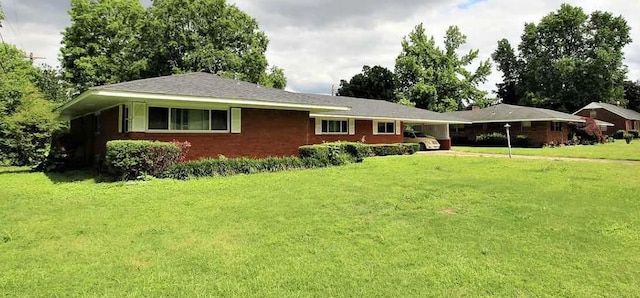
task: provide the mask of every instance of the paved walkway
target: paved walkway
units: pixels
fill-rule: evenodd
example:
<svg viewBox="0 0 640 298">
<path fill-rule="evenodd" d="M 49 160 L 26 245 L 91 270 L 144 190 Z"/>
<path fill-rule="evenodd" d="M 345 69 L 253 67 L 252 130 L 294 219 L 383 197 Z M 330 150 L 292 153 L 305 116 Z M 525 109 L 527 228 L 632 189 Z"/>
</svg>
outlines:
<svg viewBox="0 0 640 298">
<path fill-rule="evenodd" d="M 542 160 L 569 161 L 593 162 L 604 163 L 610 163 L 627 164 L 640 165 L 640 161 L 617 160 L 607 159 L 576 158 L 566 157 L 537 156 L 518 155 L 512 155 L 513 158 L 519 159 Z M 450 150 L 446 151 L 422 151 L 418 154 L 431 155 L 458 156 L 465 157 L 481 157 L 504 158 L 509 158 L 508 154 L 500 154 L 482 153 L 466 152 L 454 151 Z"/>
</svg>

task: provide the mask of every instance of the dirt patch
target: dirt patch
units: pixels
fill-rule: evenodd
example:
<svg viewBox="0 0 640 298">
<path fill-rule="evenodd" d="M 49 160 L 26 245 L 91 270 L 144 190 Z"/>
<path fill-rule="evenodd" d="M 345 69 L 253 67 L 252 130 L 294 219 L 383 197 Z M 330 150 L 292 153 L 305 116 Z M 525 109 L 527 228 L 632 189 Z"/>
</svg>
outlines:
<svg viewBox="0 0 640 298">
<path fill-rule="evenodd" d="M 450 215 L 457 214 L 458 210 L 454 208 L 449 208 L 441 210 L 440 209 L 439 213 L 442 214 Z"/>
</svg>

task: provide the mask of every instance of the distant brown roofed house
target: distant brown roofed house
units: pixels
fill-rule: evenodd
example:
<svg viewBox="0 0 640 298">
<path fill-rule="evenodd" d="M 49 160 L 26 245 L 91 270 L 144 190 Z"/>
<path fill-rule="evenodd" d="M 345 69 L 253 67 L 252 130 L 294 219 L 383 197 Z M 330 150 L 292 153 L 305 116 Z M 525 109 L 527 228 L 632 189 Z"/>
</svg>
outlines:
<svg viewBox="0 0 640 298">
<path fill-rule="evenodd" d="M 585 117 L 589 117 L 600 120 L 609 122 L 614 124 L 614 128 L 611 128 L 613 132 L 620 130 L 630 131 L 631 130 L 640 130 L 640 113 L 615 105 L 598 102 L 593 102 L 574 113 L 574 115 Z"/>
<path fill-rule="evenodd" d="M 505 104 L 499 104 L 488 108 L 446 113 L 446 114 L 469 120 L 473 124 L 451 124 L 450 133 L 454 145 L 459 145 L 473 143 L 478 135 L 497 132 L 505 133 L 504 125 L 508 123 L 511 127 L 512 139 L 519 135 L 528 136 L 528 141 L 531 146 L 539 146 L 550 143 L 559 144 L 565 143 L 569 140 L 570 130 L 569 123 L 585 123 L 586 121 L 583 117 L 547 109 Z M 605 130 L 614 124 L 602 121 L 596 121 L 601 129 Z"/>
</svg>

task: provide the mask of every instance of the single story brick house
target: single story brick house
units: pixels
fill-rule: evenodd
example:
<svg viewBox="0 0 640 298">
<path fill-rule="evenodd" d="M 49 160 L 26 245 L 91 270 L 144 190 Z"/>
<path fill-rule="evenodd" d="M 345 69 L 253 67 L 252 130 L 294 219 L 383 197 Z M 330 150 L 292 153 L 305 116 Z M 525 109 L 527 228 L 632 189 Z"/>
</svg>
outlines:
<svg viewBox="0 0 640 298">
<path fill-rule="evenodd" d="M 623 130 L 627 131 L 632 130 L 640 130 L 640 113 L 635 111 L 611 104 L 598 102 L 593 102 L 574 113 L 574 115 L 596 119 L 612 123 L 611 131 L 607 133 L 611 135 L 619 130 Z"/>
<path fill-rule="evenodd" d="M 125 139 L 171 141 L 189 141 L 192 145 L 187 158 L 194 159 L 223 155 L 229 157 L 260 157 L 298 155 L 298 146 L 333 141 L 364 141 L 368 143 L 403 143 L 403 131 L 406 125 L 419 125 L 435 135 L 445 149 L 450 148 L 449 125 L 468 121 L 453 116 L 377 100 L 295 93 L 226 78 L 207 73 L 191 73 L 139 80 L 91 88 L 60 108 L 61 115 L 70 121 L 70 132 L 78 162 L 89 163 L 97 156 L 104 153 L 108 140 Z"/>
<path fill-rule="evenodd" d="M 505 124 L 511 124 L 510 132 L 513 139 L 518 135 L 524 135 L 528 136 L 530 145 L 535 146 L 552 143 L 559 144 L 569 141 L 569 127 L 568 123 L 585 123 L 586 121 L 583 117 L 546 109 L 504 104 L 500 104 L 482 109 L 475 107 L 471 110 L 465 111 L 450 112 L 446 114 L 468 120 L 472 124 L 451 124 L 450 134 L 455 143 L 464 144 L 473 143 L 478 135 L 492 133 L 496 132 L 505 133 Z M 601 128 L 614 125 L 613 124 L 601 121 L 597 122 Z"/>
</svg>

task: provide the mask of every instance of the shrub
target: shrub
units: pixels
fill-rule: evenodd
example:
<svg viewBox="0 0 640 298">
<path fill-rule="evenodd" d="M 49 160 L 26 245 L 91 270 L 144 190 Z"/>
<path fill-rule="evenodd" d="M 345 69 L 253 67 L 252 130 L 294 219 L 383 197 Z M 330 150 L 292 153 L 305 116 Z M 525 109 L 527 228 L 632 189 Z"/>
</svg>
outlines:
<svg viewBox="0 0 640 298">
<path fill-rule="evenodd" d="M 629 130 L 628 133 L 633 135 L 634 139 L 636 139 L 640 137 L 640 131 L 636 130 Z"/>
<path fill-rule="evenodd" d="M 625 130 L 619 130 L 614 134 L 614 138 L 617 139 L 624 139 L 624 134 L 625 136 L 626 132 Z"/>
<path fill-rule="evenodd" d="M 405 154 L 413 155 L 414 154 L 420 151 L 420 144 L 416 143 L 402 143 L 401 145 L 403 146 L 405 150 Z"/>
<path fill-rule="evenodd" d="M 514 145 L 518 147 L 527 147 L 530 145 L 529 142 L 529 137 L 526 135 L 517 135 L 515 141 Z"/>
<path fill-rule="evenodd" d="M 117 140 L 108 142 L 105 157 L 105 165 L 109 175 L 116 179 L 127 180 L 137 179 L 144 175 L 150 175 L 156 177 L 160 177 L 162 173 L 172 166 L 176 165 L 180 161 L 182 153 L 182 149 L 174 143 L 145 141 Z"/>
<path fill-rule="evenodd" d="M 507 138 L 505 134 L 499 133 L 495 132 L 497 133 L 483 134 L 476 136 L 476 144 L 478 145 L 489 146 L 498 146 L 507 145 Z"/>
<path fill-rule="evenodd" d="M 634 139 L 634 135 L 630 133 L 625 133 L 624 136 L 624 138 L 627 144 L 630 144 L 633 139 Z"/>
<path fill-rule="evenodd" d="M 326 163 L 331 163 L 335 165 L 340 165 L 352 162 L 362 162 L 367 157 L 371 155 L 371 148 L 367 145 L 362 143 L 348 142 L 335 142 L 331 143 L 327 143 L 300 147 L 299 150 L 300 155 L 303 159 L 308 158 L 316 159 Z"/>
<path fill-rule="evenodd" d="M 381 156 L 398 155 L 413 154 L 420 150 L 420 145 L 416 143 L 399 143 L 397 144 L 374 144 L 368 145 L 371 149 L 374 156 Z"/>
<path fill-rule="evenodd" d="M 12 165 L 19 166 L 35 166 L 45 161 L 49 152 L 53 134 L 63 127 L 62 123 L 57 119 L 58 115 L 52 111 L 55 106 L 50 102 L 42 98 L 39 92 L 35 91 L 29 91 L 24 97 L 22 103 L 13 114 L 0 119 L 0 159 L 7 159 Z"/>
<path fill-rule="evenodd" d="M 214 177 L 228 176 L 242 174 L 251 174 L 265 172 L 276 172 L 290 170 L 316 168 L 325 167 L 333 164 L 327 163 L 315 158 L 281 157 L 271 157 L 263 159 L 238 158 L 230 159 L 222 157 L 217 159 L 204 159 L 196 161 L 191 161 L 173 165 L 160 176 L 166 178 L 179 179 L 183 180 L 191 178 Z"/>
</svg>

